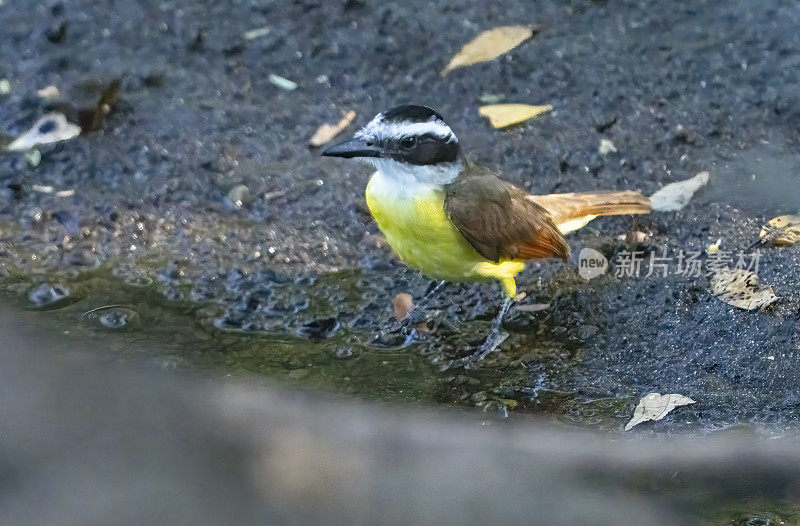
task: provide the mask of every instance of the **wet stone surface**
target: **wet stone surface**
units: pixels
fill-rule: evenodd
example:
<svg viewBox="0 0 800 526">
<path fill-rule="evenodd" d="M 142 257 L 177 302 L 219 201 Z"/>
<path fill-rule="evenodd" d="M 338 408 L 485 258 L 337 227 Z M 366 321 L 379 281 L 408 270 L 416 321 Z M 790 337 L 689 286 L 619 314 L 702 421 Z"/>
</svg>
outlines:
<svg viewBox="0 0 800 526">
<path fill-rule="evenodd" d="M 767 219 L 800 209 L 799 157 L 800 5 L 795 1 L 695 2 L 690 5 L 587 1 L 523 3 L 464 2 L 454 6 L 429 2 L 191 2 L 81 3 L 6 1 L 0 8 L 0 77 L 9 80 L 10 92 L 0 96 L 0 135 L 16 137 L 49 111 L 64 111 L 88 132 L 68 142 L 40 148 L 37 164 L 23 153 L 0 154 L 0 269 L 6 289 L 26 305 L 90 337 L 117 338 L 122 350 L 140 337 L 174 341 L 175 357 L 156 357 L 170 368 L 217 365 L 285 377 L 287 381 L 380 399 L 442 402 L 522 415 L 544 411 L 580 425 L 620 431 L 640 397 L 652 391 L 681 393 L 698 401 L 658 422 L 638 426 L 636 432 L 686 430 L 712 431 L 752 423 L 778 433 L 797 425 L 800 338 L 798 248 L 764 249 L 758 275 L 781 299 L 763 312 L 737 310 L 711 296 L 707 277 L 600 277 L 588 283 L 577 276 L 575 262 L 533 264 L 518 278 L 528 304 L 551 304 L 540 311 L 510 310 L 502 351 L 470 370 L 456 362 L 481 341 L 500 300 L 493 285 L 451 286 L 433 302 L 429 331 L 372 341 L 398 292 L 420 298 L 431 283 L 393 260 L 363 203 L 366 167 L 322 158 L 306 144 L 316 127 L 355 109 L 359 126 L 380 110 L 405 102 L 429 104 L 444 114 L 472 158 L 495 168 L 507 179 L 537 193 L 637 188 L 647 193 L 707 169 L 712 181 L 682 212 L 597 220 L 569 237 L 574 253 L 588 245 L 613 260 L 626 250 L 652 254 L 702 251 L 720 238 L 722 249 L 736 252 L 750 247 Z M 450 56 L 482 29 L 525 21 L 545 27 L 532 41 L 495 61 L 438 75 Z M 508 132 L 498 133 L 478 116 L 479 98 L 500 93 L 510 102 L 553 105 L 555 111 Z M 120 92 L 106 113 L 99 103 L 118 79 Z M 123 305 L 125 310 L 97 312 L 84 324 L 80 315 L 104 305 Z M 286 91 L 269 80 L 271 73 L 295 82 L 298 88 Z M 618 151 L 599 155 L 600 139 L 612 140 Z M 56 99 L 36 95 L 51 84 L 59 89 Z"/>
</svg>

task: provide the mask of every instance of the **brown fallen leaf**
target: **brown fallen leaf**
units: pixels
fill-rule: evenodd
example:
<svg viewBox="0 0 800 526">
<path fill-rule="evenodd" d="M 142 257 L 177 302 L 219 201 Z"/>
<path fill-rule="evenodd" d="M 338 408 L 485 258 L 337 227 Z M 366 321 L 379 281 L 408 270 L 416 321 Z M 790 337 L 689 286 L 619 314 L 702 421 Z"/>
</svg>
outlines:
<svg viewBox="0 0 800 526">
<path fill-rule="evenodd" d="M 516 311 L 527 312 L 535 312 L 542 311 L 548 309 L 551 305 L 548 303 L 535 303 L 531 304 L 521 304 L 516 306 Z"/>
<path fill-rule="evenodd" d="M 408 317 L 414 308 L 412 295 L 405 293 L 398 293 L 393 300 L 393 313 L 396 320 L 401 321 Z M 422 321 L 414 326 L 418 332 L 430 332 L 426 321 Z"/>
<path fill-rule="evenodd" d="M 624 428 L 626 432 L 633 427 L 643 422 L 651 420 L 656 421 L 662 419 L 675 408 L 681 406 L 696 403 L 691 398 L 678 394 L 670 394 L 662 395 L 658 393 L 650 393 L 641 398 L 634 411 L 633 416 Z"/>
<path fill-rule="evenodd" d="M 775 218 L 769 221 L 762 229 L 759 236 L 763 244 L 775 247 L 785 247 L 790 246 L 800 240 L 800 215 L 783 215 Z"/>
<path fill-rule="evenodd" d="M 77 122 L 81 129 L 81 134 L 85 135 L 90 132 L 100 130 L 104 122 L 116 109 L 118 104 L 121 84 L 121 79 L 115 79 L 106 85 L 103 89 L 96 103 L 92 106 L 78 111 Z"/>
<path fill-rule="evenodd" d="M 483 32 L 470 42 L 464 45 L 461 49 L 450 61 L 441 73 L 443 77 L 454 69 L 478 63 L 489 61 L 511 50 L 534 36 L 534 28 L 527 26 L 504 26 L 491 29 Z"/>
<path fill-rule="evenodd" d="M 752 272 L 742 269 L 728 269 L 717 270 L 710 280 L 712 291 L 717 298 L 735 307 L 750 310 L 764 308 L 778 300 L 771 287 L 759 285 L 758 276 Z"/>
<path fill-rule="evenodd" d="M 392 307 L 393 305 L 393 313 L 396 320 L 401 321 L 408 317 L 409 313 L 413 310 L 413 300 L 411 295 L 406 293 L 399 293 L 394 297 Z"/>
<path fill-rule="evenodd" d="M 331 141 L 347 127 L 354 119 L 357 114 L 353 111 L 349 111 L 337 124 L 323 124 L 317 129 L 309 141 L 309 145 L 313 147 L 319 147 Z"/>
<path fill-rule="evenodd" d="M 497 104 L 479 107 L 479 114 L 488 118 L 492 126 L 498 129 L 509 127 L 523 122 L 543 113 L 553 110 L 552 105 L 535 106 L 523 104 Z"/>
</svg>

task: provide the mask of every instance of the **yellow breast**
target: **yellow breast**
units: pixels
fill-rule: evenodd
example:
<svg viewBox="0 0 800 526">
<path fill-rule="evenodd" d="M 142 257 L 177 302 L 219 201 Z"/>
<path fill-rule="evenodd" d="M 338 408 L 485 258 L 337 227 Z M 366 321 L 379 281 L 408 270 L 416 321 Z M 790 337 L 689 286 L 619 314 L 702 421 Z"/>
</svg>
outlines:
<svg viewBox="0 0 800 526">
<path fill-rule="evenodd" d="M 433 279 L 460 282 L 494 278 L 501 281 L 508 295 L 515 294 L 514 276 L 525 267 L 522 261 L 503 261 L 495 263 L 484 258 L 466 241 L 446 214 L 444 204 L 444 194 L 440 186 L 432 185 L 416 185 L 400 189 L 395 182 L 376 171 L 367 186 L 366 197 L 368 206 L 376 222 L 394 251 L 406 265 L 418 269 Z"/>
</svg>

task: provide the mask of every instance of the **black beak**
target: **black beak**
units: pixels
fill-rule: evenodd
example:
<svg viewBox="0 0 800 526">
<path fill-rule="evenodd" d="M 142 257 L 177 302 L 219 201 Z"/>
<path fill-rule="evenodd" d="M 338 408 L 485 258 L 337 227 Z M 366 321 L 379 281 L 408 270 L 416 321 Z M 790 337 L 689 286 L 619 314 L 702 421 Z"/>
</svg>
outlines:
<svg viewBox="0 0 800 526">
<path fill-rule="evenodd" d="M 360 138 L 352 138 L 335 145 L 323 151 L 321 155 L 326 156 L 332 156 L 345 158 L 366 157 L 381 157 L 381 151 L 374 142 Z"/>
</svg>

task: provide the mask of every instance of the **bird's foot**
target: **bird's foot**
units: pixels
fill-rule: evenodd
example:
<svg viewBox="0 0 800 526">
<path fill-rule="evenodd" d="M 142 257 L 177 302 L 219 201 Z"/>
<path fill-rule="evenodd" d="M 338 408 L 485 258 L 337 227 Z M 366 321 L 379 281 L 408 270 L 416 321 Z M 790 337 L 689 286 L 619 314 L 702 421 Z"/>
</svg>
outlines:
<svg viewBox="0 0 800 526">
<path fill-rule="evenodd" d="M 445 285 L 445 280 L 434 284 L 416 306 L 407 311 L 405 317 L 399 320 L 395 317 L 383 323 L 380 328 L 379 333 L 374 341 L 383 341 L 385 336 L 396 333 L 410 327 L 418 328 L 421 323 L 427 321 L 428 317 L 427 306 L 430 301 Z"/>
<path fill-rule="evenodd" d="M 484 342 L 470 357 L 470 362 L 477 363 L 496 350 L 500 344 L 508 338 L 508 333 L 498 329 L 493 329 L 489 334 Z"/>
<path fill-rule="evenodd" d="M 415 326 L 427 320 L 427 314 L 425 310 L 420 308 L 415 308 L 408 312 L 406 317 L 401 320 L 399 320 L 393 317 L 382 324 L 380 328 L 380 335 L 382 336 L 397 332 L 409 326 Z"/>
<path fill-rule="evenodd" d="M 424 326 L 429 314 L 423 309 L 417 308 L 410 312 L 406 318 L 399 320 L 393 317 L 382 324 L 378 333 L 373 336 L 371 343 L 382 346 L 397 347 L 403 348 L 418 340 L 423 332 L 428 332 Z"/>
<path fill-rule="evenodd" d="M 484 342 L 468 359 L 467 366 L 471 365 L 475 365 L 491 353 L 495 351 L 500 344 L 508 338 L 508 334 L 502 330 L 502 322 L 512 303 L 513 299 L 509 297 L 505 298 L 497 315 L 492 322 L 489 334 Z"/>
</svg>

